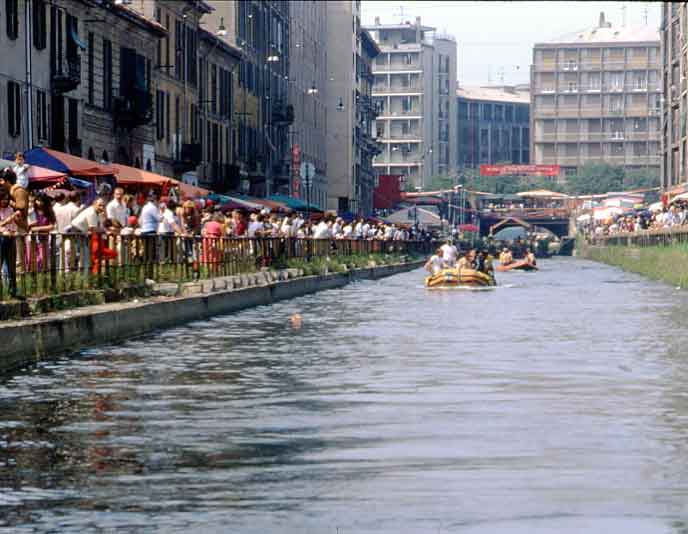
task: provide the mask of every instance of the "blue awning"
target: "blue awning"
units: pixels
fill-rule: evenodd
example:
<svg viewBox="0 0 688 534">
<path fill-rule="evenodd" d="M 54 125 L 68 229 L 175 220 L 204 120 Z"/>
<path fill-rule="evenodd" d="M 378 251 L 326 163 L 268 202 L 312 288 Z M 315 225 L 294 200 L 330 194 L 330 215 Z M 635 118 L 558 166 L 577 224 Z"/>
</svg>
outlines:
<svg viewBox="0 0 688 534">
<path fill-rule="evenodd" d="M 87 48 L 87 44 L 82 41 L 78 35 L 76 28 L 72 27 L 70 32 L 70 36 L 74 43 L 84 52 Z"/>
</svg>

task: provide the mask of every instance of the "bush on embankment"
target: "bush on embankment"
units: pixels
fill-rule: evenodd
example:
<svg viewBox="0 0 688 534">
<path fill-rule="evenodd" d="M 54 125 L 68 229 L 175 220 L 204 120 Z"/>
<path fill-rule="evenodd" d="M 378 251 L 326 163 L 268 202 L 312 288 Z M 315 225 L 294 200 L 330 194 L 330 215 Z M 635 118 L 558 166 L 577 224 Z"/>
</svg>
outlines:
<svg viewBox="0 0 688 534">
<path fill-rule="evenodd" d="M 589 259 L 620 267 L 624 270 L 642 275 L 654 280 L 660 281 L 683 288 L 688 287 L 688 244 L 677 244 L 668 246 L 634 247 L 617 246 L 595 247 L 587 248 L 585 255 Z"/>
</svg>

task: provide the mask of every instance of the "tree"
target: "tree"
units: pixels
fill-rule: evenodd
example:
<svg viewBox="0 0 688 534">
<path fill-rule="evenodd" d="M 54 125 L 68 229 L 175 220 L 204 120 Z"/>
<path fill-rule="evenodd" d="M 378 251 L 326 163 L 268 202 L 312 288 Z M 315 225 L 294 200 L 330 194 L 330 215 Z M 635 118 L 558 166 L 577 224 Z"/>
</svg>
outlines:
<svg viewBox="0 0 688 534">
<path fill-rule="evenodd" d="M 601 163 L 587 163 L 579 167 L 575 175 L 567 177 L 567 189 L 570 194 L 601 194 L 612 191 L 621 191 L 624 187 L 624 181 L 625 173 L 623 167 L 615 166 L 603 162 Z"/>
</svg>

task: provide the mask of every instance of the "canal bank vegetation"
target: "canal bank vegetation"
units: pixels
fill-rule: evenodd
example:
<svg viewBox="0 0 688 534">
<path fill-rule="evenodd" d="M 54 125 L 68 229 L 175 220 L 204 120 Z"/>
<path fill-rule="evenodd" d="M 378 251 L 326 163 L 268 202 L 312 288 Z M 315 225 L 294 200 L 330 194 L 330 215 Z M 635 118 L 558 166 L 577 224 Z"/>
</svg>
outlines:
<svg viewBox="0 0 688 534">
<path fill-rule="evenodd" d="M 291 259 L 287 261 L 286 267 L 296 269 L 301 269 L 306 276 L 311 275 L 321 275 L 331 273 L 341 273 L 355 269 L 375 267 L 403 263 L 422 258 L 422 255 L 410 254 L 391 254 L 374 253 L 370 254 L 354 254 L 346 256 L 318 257 L 313 257 L 308 260 L 300 258 Z"/>
<path fill-rule="evenodd" d="M 630 247 L 617 245 L 605 246 L 588 246 L 581 249 L 585 258 L 619 267 L 629 272 L 637 273 L 653 280 L 661 281 L 682 288 L 688 288 L 688 244 L 675 244 L 666 246 Z"/>
</svg>

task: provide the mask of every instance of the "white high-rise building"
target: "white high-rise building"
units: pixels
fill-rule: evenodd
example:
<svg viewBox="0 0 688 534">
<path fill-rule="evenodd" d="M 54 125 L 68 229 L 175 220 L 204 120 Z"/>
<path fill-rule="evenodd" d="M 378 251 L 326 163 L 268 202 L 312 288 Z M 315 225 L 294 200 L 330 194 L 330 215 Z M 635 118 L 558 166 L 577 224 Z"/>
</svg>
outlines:
<svg viewBox="0 0 688 534">
<path fill-rule="evenodd" d="M 373 89 L 373 97 L 379 113 L 376 126 L 377 139 L 383 144 L 383 152 L 375 158 L 374 165 L 379 174 L 402 174 L 412 186 L 422 187 L 427 179 L 433 176 L 455 174 L 457 140 L 456 121 L 456 105 L 457 69 L 456 43 L 453 37 L 436 35 L 435 28 L 422 25 L 419 17 L 414 22 L 384 25 L 377 17 L 374 25 L 367 28 L 382 51 L 377 57 L 373 67 L 375 82 Z"/>
</svg>

